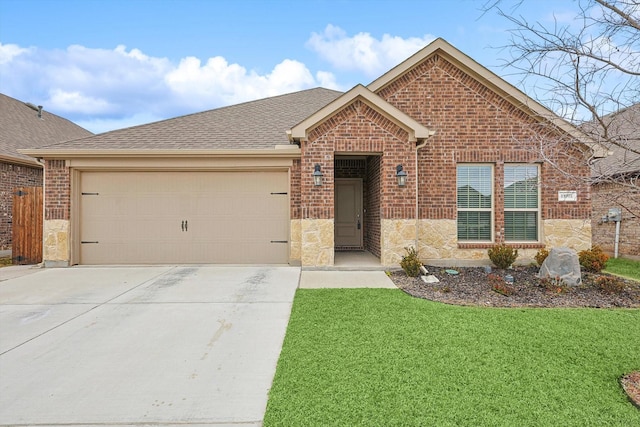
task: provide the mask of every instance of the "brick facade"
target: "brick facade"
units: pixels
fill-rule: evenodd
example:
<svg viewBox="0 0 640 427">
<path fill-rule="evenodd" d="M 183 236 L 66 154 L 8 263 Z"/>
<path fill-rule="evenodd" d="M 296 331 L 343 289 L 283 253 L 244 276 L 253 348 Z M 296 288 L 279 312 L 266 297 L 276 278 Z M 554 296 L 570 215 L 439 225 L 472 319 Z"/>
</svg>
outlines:
<svg viewBox="0 0 640 427">
<path fill-rule="evenodd" d="M 42 187 L 43 172 L 41 168 L 34 167 L 4 162 L 0 162 L 0 250 L 10 250 L 12 247 L 12 225 L 13 193 L 15 188 L 22 187 Z"/>
<path fill-rule="evenodd" d="M 303 218 L 334 218 L 334 161 L 336 153 L 383 153 L 380 162 L 381 178 L 380 205 L 382 218 L 404 218 L 415 212 L 415 204 L 408 195 L 415 194 L 415 182 L 410 180 L 406 187 L 398 189 L 395 176 L 395 168 L 397 164 L 403 164 L 407 173 L 411 174 L 414 166 L 415 147 L 408 141 L 408 135 L 406 131 L 361 101 L 356 101 L 311 131 L 308 140 L 302 144 L 302 159 L 301 182 Z M 320 164 L 323 175 L 323 186 L 315 187 L 310 178 L 316 163 Z"/>
<path fill-rule="evenodd" d="M 45 198 L 45 220 L 69 220 L 70 216 L 70 196 L 71 192 L 70 183 L 70 173 L 69 169 L 66 165 L 64 160 L 47 160 L 45 164 L 46 171 L 45 178 L 46 197 Z"/>
<path fill-rule="evenodd" d="M 562 241 L 562 236 L 544 236 L 545 231 L 558 229 L 555 220 L 588 221 L 591 214 L 591 196 L 588 181 L 589 172 L 581 146 L 563 132 L 533 117 L 440 55 L 434 55 L 377 91 L 377 95 L 428 129 L 437 132 L 419 149 L 410 141 L 407 131 L 361 100 L 356 99 L 310 129 L 301 146 L 300 179 L 291 185 L 301 192 L 292 197 L 292 216 L 296 210 L 293 201 L 300 200 L 300 218 L 305 219 L 334 219 L 334 178 L 339 177 L 363 177 L 364 223 L 364 248 L 386 260 L 397 257 L 397 247 L 382 257 L 386 245 L 399 233 L 404 234 L 398 242 L 417 242 L 419 221 L 455 221 L 457 217 L 456 182 L 457 165 L 463 163 L 483 163 L 492 165 L 494 176 L 493 199 L 494 243 L 457 243 L 458 252 L 454 256 L 464 258 L 464 250 L 474 259 L 491 246 L 504 241 L 504 167 L 510 164 L 535 164 L 539 165 L 540 201 L 540 241 L 512 244 L 531 253 L 551 242 Z M 400 163 L 408 174 L 407 185 L 399 188 L 396 179 L 396 167 Z M 315 164 L 320 164 L 323 175 L 323 186 L 314 186 L 311 177 Z M 558 201 L 558 191 L 577 191 L 578 200 L 574 202 Z M 342 159 L 349 155 L 364 157 L 365 172 L 361 163 Z M 384 239 L 381 225 L 385 220 L 389 229 Z M 557 168 L 545 162 L 543 158 L 552 158 Z"/>
<path fill-rule="evenodd" d="M 434 55 L 388 86 L 381 89 L 378 95 L 436 133 L 418 153 L 419 173 L 419 218 L 424 219 L 455 219 L 457 214 L 456 195 L 456 164 L 461 163 L 486 163 L 494 165 L 495 238 L 499 243 L 504 237 L 503 214 L 497 207 L 502 206 L 504 201 L 503 168 L 506 163 L 540 163 L 542 219 L 585 219 L 590 217 L 590 189 L 583 179 L 590 174 L 585 162 L 575 161 L 583 156 L 573 143 L 569 144 L 520 110 L 442 57 Z M 555 159 L 563 169 L 571 171 L 577 179 L 570 178 L 542 161 L 538 144 L 541 139 L 551 141 L 557 138 L 557 144 L 548 148 L 545 154 Z M 577 190 L 579 196 L 577 202 L 558 202 L 557 192 L 561 190 Z"/>
<path fill-rule="evenodd" d="M 614 255 L 615 230 L 616 226 L 614 222 L 603 223 L 601 220 L 602 216 L 606 215 L 609 209 L 618 207 L 622 209 L 622 221 L 620 225 L 620 230 L 618 252 L 619 256 L 640 259 L 640 217 L 636 216 L 640 209 L 640 192 L 631 193 L 629 189 L 613 183 L 601 183 L 593 186 L 592 193 L 593 197 L 592 228 L 592 237 L 593 243 L 598 245 L 610 255 Z"/>
</svg>

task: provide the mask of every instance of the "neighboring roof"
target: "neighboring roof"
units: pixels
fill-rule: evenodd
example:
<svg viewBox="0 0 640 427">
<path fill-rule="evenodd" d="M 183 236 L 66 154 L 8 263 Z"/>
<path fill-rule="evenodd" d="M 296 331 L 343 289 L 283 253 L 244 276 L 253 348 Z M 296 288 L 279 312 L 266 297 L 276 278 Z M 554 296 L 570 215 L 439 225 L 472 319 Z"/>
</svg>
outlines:
<svg viewBox="0 0 640 427">
<path fill-rule="evenodd" d="M 515 106 L 533 117 L 538 117 L 549 121 L 568 134 L 590 147 L 596 157 L 603 157 L 608 153 L 605 149 L 583 132 L 519 90 L 441 38 L 438 38 L 415 54 L 368 85 L 367 88 L 377 93 L 404 75 L 410 70 L 436 54 L 442 55 L 446 59 L 490 88 Z"/>
<path fill-rule="evenodd" d="M 289 130 L 290 139 L 297 140 L 303 140 L 307 138 L 307 132 L 355 101 L 360 100 L 389 119 L 408 131 L 410 141 L 414 142 L 418 140 L 426 139 L 434 133 L 368 89 L 361 85 L 356 85 L 355 87 L 319 110 Z"/>
<path fill-rule="evenodd" d="M 607 157 L 598 160 L 593 164 L 592 173 L 593 176 L 608 176 L 636 172 L 640 172 L 640 138 L 640 103 L 611 114 L 604 117 L 603 120 L 608 127 L 608 131 L 611 138 L 615 140 L 617 144 L 608 145 L 611 154 Z"/>
<path fill-rule="evenodd" d="M 207 150 L 257 150 L 274 149 L 277 144 L 289 144 L 286 132 L 290 127 L 340 96 L 342 92 L 321 88 L 317 88 L 243 103 L 138 126 L 112 131 L 73 141 L 43 147 L 38 153 L 43 154 L 65 151 L 79 153 L 126 150 L 146 151 Z M 35 150 L 29 150 L 29 154 L 36 155 Z"/>
<path fill-rule="evenodd" d="M 0 93 L 0 160 L 8 162 L 40 167 L 41 165 L 33 158 L 18 152 L 18 149 L 36 148 L 55 143 L 85 137 L 93 134 L 92 133 L 68 120 L 43 110 L 40 118 L 38 114 L 38 108 L 34 105 L 25 103 Z"/>
</svg>

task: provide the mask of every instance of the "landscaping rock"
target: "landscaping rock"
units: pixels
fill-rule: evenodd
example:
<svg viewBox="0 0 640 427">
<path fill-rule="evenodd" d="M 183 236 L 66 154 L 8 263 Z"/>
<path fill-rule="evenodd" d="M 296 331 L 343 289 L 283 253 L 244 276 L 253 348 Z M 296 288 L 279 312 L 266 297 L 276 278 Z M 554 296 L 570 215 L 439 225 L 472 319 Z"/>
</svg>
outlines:
<svg viewBox="0 0 640 427">
<path fill-rule="evenodd" d="M 574 287 L 579 285 L 582 281 L 579 260 L 577 252 L 572 249 L 564 247 L 552 248 L 539 270 L 538 277 L 542 279 L 548 278 L 553 279 L 559 278 L 568 286 Z"/>
<path fill-rule="evenodd" d="M 438 283 L 439 281 L 439 280 L 436 276 L 432 275 L 428 275 L 426 276 L 422 275 L 421 278 L 423 282 L 428 283 Z"/>
</svg>

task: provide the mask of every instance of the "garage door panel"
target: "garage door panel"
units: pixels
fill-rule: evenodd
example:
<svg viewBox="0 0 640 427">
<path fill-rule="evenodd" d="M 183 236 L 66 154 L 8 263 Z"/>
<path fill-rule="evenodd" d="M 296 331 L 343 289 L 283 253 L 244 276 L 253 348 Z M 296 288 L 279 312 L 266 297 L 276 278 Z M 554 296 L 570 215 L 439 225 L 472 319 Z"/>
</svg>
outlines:
<svg viewBox="0 0 640 427">
<path fill-rule="evenodd" d="M 89 242 L 81 244 L 80 262 L 84 264 L 231 263 L 286 263 L 288 259 L 288 245 L 271 241 L 288 241 L 289 223 L 289 195 L 274 195 L 273 192 L 287 192 L 288 183 L 287 172 L 84 172 L 81 177 L 80 235 L 82 241 Z"/>
</svg>

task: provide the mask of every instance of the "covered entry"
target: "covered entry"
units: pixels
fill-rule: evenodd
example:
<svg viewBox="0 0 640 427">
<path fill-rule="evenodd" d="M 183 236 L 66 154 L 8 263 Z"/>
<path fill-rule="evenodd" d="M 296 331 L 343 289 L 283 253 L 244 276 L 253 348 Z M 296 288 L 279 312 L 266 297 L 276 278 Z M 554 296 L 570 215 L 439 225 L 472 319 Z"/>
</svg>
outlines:
<svg viewBox="0 0 640 427">
<path fill-rule="evenodd" d="M 367 251 L 380 258 L 380 155 L 340 155 L 335 157 L 335 186 L 334 209 L 335 213 L 334 236 L 335 252 L 353 251 Z"/>
<path fill-rule="evenodd" d="M 262 263 L 288 263 L 289 204 L 287 171 L 239 172 L 138 172 L 87 171 L 80 174 L 79 217 L 79 264 L 156 264 L 179 263 L 228 263 L 239 264 Z"/>
</svg>

